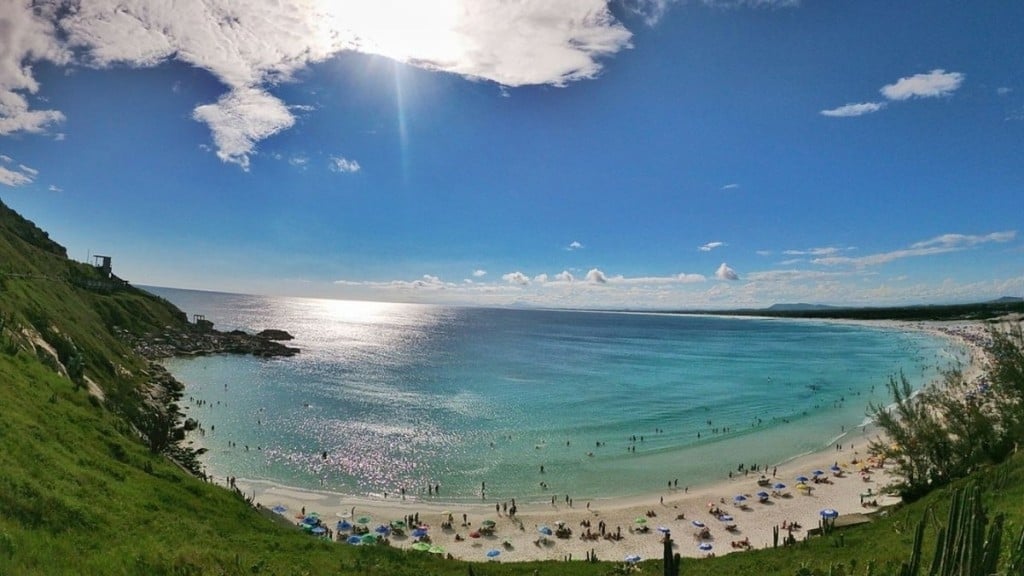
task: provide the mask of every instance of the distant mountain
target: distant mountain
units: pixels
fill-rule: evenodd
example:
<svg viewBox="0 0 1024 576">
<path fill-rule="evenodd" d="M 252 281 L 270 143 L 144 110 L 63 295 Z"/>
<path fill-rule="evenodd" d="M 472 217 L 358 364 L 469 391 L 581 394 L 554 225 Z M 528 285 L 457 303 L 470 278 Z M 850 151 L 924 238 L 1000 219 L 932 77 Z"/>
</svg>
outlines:
<svg viewBox="0 0 1024 576">
<path fill-rule="evenodd" d="M 829 310 L 835 309 L 838 307 L 819 304 L 797 303 L 777 303 L 767 308 L 767 310 L 774 311 L 806 311 Z"/>
<path fill-rule="evenodd" d="M 990 301 L 987 303 L 994 304 L 1004 304 L 1017 303 L 1024 302 L 1024 298 L 1020 297 L 1005 296 Z"/>
</svg>

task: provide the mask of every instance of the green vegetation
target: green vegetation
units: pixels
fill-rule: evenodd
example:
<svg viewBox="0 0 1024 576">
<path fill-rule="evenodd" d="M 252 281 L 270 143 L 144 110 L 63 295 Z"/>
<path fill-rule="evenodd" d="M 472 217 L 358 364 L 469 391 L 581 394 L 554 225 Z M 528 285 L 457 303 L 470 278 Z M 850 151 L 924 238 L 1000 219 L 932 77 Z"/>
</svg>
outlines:
<svg viewBox="0 0 1024 576">
<path fill-rule="evenodd" d="M 184 315 L 166 302 L 136 289 L 94 290 L 76 279 L 98 278 L 92 266 L 66 261 L 62 248 L 0 203 L 0 395 L 0 574 L 359 574 L 397 576 L 464 576 L 471 571 L 466 563 L 379 547 L 353 547 L 317 540 L 279 521 L 278 516 L 250 507 L 241 496 L 194 477 L 160 453 L 179 425 L 167 412 L 154 412 L 150 384 L 159 375 L 118 336 L 121 332 L 142 333 L 185 324 Z M 1024 457 L 1012 454 L 997 465 L 979 463 L 971 469 L 970 507 L 946 488 L 934 491 L 868 525 L 836 531 L 827 536 L 772 549 L 733 554 L 709 560 L 680 559 L 679 574 L 896 574 L 903 563 L 935 556 L 937 542 L 949 542 L 949 534 L 972 533 L 970 543 L 994 540 L 977 535 L 990 524 L 961 526 L 955 522 L 984 517 L 978 506 L 1002 513 L 1002 534 L 1017 535 L 1024 524 Z M 491 563 L 472 566 L 478 576 L 529 575 L 599 576 L 632 573 L 618 562 L 546 562 L 529 564 Z M 1021 574 L 1020 539 L 1008 537 L 981 550 L 987 564 L 993 549 L 1002 551 L 997 567 L 1005 573 Z M 661 559 L 640 562 L 636 574 L 665 574 Z M 950 479 L 950 488 L 961 487 L 964 481 Z M 162 415 L 166 419 L 153 423 L 146 419 Z M 962 511 L 940 521 L 952 509 Z"/>
<path fill-rule="evenodd" d="M 872 442 L 870 449 L 873 453 L 895 461 L 904 480 L 901 488 L 904 499 L 914 499 L 955 479 L 965 477 L 982 466 L 1003 462 L 1024 439 L 1024 336 L 1019 323 L 1004 329 L 990 328 L 990 341 L 985 347 L 992 364 L 988 376 L 979 381 L 968 381 L 959 370 L 948 371 L 943 384 L 927 388 L 915 396 L 905 377 L 893 378 L 888 382 L 895 408 L 891 412 L 884 406 L 872 406 L 869 410 L 888 438 Z"/>
</svg>

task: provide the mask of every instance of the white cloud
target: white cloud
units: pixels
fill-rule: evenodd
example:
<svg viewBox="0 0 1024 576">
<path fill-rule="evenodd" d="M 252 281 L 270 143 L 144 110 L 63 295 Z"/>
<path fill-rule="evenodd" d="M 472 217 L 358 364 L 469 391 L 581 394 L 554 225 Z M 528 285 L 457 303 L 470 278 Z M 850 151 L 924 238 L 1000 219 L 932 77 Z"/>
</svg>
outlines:
<svg viewBox="0 0 1024 576">
<path fill-rule="evenodd" d="M 539 274 L 533 278 L 533 282 L 540 284 L 543 284 L 548 282 L 549 278 L 547 274 L 543 273 Z"/>
<path fill-rule="evenodd" d="M 33 178 L 39 174 L 39 171 L 33 168 L 27 166 L 23 164 L 19 164 L 19 169 L 23 172 L 28 174 L 32 176 Z"/>
<path fill-rule="evenodd" d="M 12 158 L 6 155 L 2 154 L 0 154 L 0 160 L 1 160 L 6 163 L 10 163 L 14 162 Z"/>
<path fill-rule="evenodd" d="M 33 182 L 33 175 L 18 171 L 12 170 L 2 166 L 0 166 L 0 184 L 15 187 L 30 184 Z"/>
<path fill-rule="evenodd" d="M 701 283 L 706 281 L 706 276 L 699 274 L 693 274 L 681 273 L 676 276 L 676 278 L 679 282 L 686 283 Z"/>
<path fill-rule="evenodd" d="M 262 90 L 250 87 L 243 87 L 231 91 L 220 98 L 217 103 L 198 106 L 193 113 L 193 119 L 209 124 L 217 149 L 217 156 L 223 161 L 237 164 L 245 170 L 250 166 L 249 157 L 253 153 L 257 142 L 294 125 L 294 118 L 281 101 Z"/>
<path fill-rule="evenodd" d="M 813 259 L 813 263 L 827 266 L 846 265 L 861 267 L 885 264 L 900 259 L 933 255 L 959 251 L 981 244 L 992 243 L 1004 243 L 1013 240 L 1016 236 L 1016 231 L 1004 231 L 981 235 L 946 234 L 927 240 L 912 244 L 909 248 L 857 257 L 830 256 Z"/>
<path fill-rule="evenodd" d="M 720 190 L 730 190 L 739 189 L 740 185 L 737 183 L 730 183 L 723 186 L 722 186 Z"/>
<path fill-rule="evenodd" d="M 721 280 L 734 281 L 739 280 L 739 276 L 737 272 L 733 269 L 723 262 L 718 268 L 715 273 L 715 277 Z"/>
<path fill-rule="evenodd" d="M 893 84 L 887 85 L 880 89 L 881 94 L 891 100 L 906 100 L 912 98 L 938 97 L 949 95 L 960 87 L 964 79 L 964 74 L 957 72 L 946 72 L 942 69 L 935 69 L 928 73 L 916 74 L 912 76 L 900 78 Z"/>
<path fill-rule="evenodd" d="M 485 0 L 439 2 L 358 0 L 327 2 L 316 0 L 209 0 L 187 4 L 141 0 L 94 0 L 74 4 L 74 10 L 63 10 L 63 4 L 10 0 L 0 5 L 0 19 L 7 33 L 0 35 L 0 134 L 41 131 L 65 117 L 58 110 L 30 110 L 24 94 L 35 94 L 40 88 L 32 73 L 32 64 L 41 61 L 69 64 L 74 50 L 82 64 L 103 68 L 111 66 L 154 67 L 172 59 L 208 71 L 228 88 L 216 102 L 196 107 L 192 116 L 210 127 L 219 158 L 246 168 L 260 141 L 295 124 L 292 109 L 270 93 L 268 88 L 291 79 L 296 71 L 347 50 L 380 55 L 415 66 L 496 82 L 503 86 L 543 85 L 562 86 L 574 81 L 596 77 L 602 69 L 601 60 L 629 47 L 631 34 L 613 15 L 606 0 L 564 0 L 560 2 Z"/>
<path fill-rule="evenodd" d="M 609 281 L 604 272 L 596 268 L 594 268 L 588 271 L 585 278 L 587 282 L 601 284 L 605 284 Z"/>
<path fill-rule="evenodd" d="M 583 246 L 580 242 L 576 241 L 572 241 L 567 247 L 566 249 L 570 251 L 574 251 L 582 248 Z"/>
<path fill-rule="evenodd" d="M 304 168 L 308 165 L 309 161 L 309 157 L 302 155 L 296 155 L 289 158 L 288 163 L 293 166 L 300 168 Z"/>
<path fill-rule="evenodd" d="M 47 189 L 51 192 L 63 192 L 63 189 L 55 185 L 50 185 Z"/>
<path fill-rule="evenodd" d="M 481 269 L 477 269 L 472 272 L 472 276 L 476 278 L 480 278 L 486 275 L 488 271 Z"/>
<path fill-rule="evenodd" d="M 36 133 L 42 132 L 48 127 L 65 119 L 64 113 L 54 110 L 30 110 L 25 94 L 36 94 L 41 87 L 33 75 L 32 63 L 46 61 L 61 65 L 70 61 L 71 52 L 59 42 L 53 20 L 56 6 L 45 4 L 37 5 L 29 0 L 8 0 L 0 4 L 0 136 L 21 132 Z"/>
<path fill-rule="evenodd" d="M 879 111 L 885 107 L 885 103 L 881 102 L 866 102 L 862 103 L 853 103 L 844 105 L 833 109 L 821 110 L 819 114 L 830 117 L 855 117 Z"/>
<path fill-rule="evenodd" d="M 571 283 L 575 281 L 574 276 L 568 271 L 564 270 L 554 276 L 555 280 L 559 282 L 567 283 Z"/>
<path fill-rule="evenodd" d="M 834 247 L 817 247 L 803 250 L 797 250 L 793 249 L 785 250 L 782 253 L 786 255 L 807 256 L 817 256 L 815 257 L 831 256 L 839 253 L 845 249 Z M 847 248 L 844 250 L 852 250 L 852 248 Z"/>
<path fill-rule="evenodd" d="M 331 156 L 330 158 L 329 169 L 334 172 L 345 173 L 353 173 L 361 171 L 361 167 L 358 161 L 350 160 L 340 156 Z"/>
<path fill-rule="evenodd" d="M 524 286 L 530 284 L 530 278 L 526 275 L 519 271 L 508 273 L 503 275 L 502 278 L 506 283 Z"/>
<path fill-rule="evenodd" d="M 719 241 L 713 241 L 705 244 L 699 247 L 699 251 L 709 252 L 717 248 L 722 247 L 727 245 L 726 243 Z"/>
<path fill-rule="evenodd" d="M 996 90 L 997 95 L 1002 96 L 1004 96 L 1009 94 L 1014 91 L 1013 90 L 1012 88 L 1008 87 L 998 87 Z"/>
<path fill-rule="evenodd" d="M 53 136 L 54 141 L 63 141 L 67 138 L 66 137 L 65 133 L 57 133 Z"/>
</svg>

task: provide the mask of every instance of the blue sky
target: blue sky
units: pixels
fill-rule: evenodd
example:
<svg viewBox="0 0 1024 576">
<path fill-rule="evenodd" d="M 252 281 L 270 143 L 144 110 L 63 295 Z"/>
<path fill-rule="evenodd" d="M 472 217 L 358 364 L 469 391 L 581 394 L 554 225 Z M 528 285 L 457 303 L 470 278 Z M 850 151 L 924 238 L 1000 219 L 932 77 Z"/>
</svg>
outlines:
<svg viewBox="0 0 1024 576">
<path fill-rule="evenodd" d="M 1024 49 L 1024 2 L 886 2 L 746 1 L 381 2 L 308 0 L 189 3 L 185 10 L 166 2 L 96 0 L 83 6 L 17 1 L 1 6 L 0 65 L 0 198 L 47 230 L 80 261 L 96 253 L 112 255 L 116 272 L 134 283 L 255 293 L 458 304 L 652 308 L 730 308 L 796 301 L 835 304 L 942 303 L 1024 295 Z"/>
</svg>

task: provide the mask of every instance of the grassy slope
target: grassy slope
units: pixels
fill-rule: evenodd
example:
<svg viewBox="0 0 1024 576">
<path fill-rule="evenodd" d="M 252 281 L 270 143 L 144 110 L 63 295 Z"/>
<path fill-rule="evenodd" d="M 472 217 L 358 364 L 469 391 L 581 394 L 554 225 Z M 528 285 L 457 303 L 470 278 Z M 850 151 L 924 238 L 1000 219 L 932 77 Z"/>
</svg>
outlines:
<svg viewBox="0 0 1024 576">
<path fill-rule="evenodd" d="M 391 550 L 355 548 L 315 541 L 291 528 L 274 523 L 230 493 L 188 476 L 167 460 L 149 453 L 122 419 L 25 349 L 13 354 L 0 351 L 0 574 L 246 574 L 253 573 L 296 574 L 465 575 L 465 564 Z M 56 280 L 7 278 L 0 280 L 0 311 L 25 326 L 47 329 L 48 338 L 69 338 L 87 359 L 87 373 L 103 385 L 111 405 L 133 403 L 144 365 L 109 332 L 112 325 L 148 330 L 182 321 L 177 311 L 164 302 L 141 293 L 95 294 Z M 823 570 L 829 564 L 901 559 L 908 555 L 913 527 L 929 505 L 941 506 L 946 493 L 937 493 L 868 527 L 844 531 L 844 547 L 834 547 L 835 540 L 819 539 L 793 549 L 729 555 L 715 560 L 683 563 L 684 574 L 794 574 L 802 562 Z M 74 272 L 88 274 L 89 268 L 65 261 L 61 252 L 0 205 L 0 272 L 28 273 L 56 278 Z M 1016 534 L 1024 518 L 1024 459 L 1019 457 L 1002 467 L 982 474 L 993 509 L 1008 511 Z M 531 564 L 493 564 L 476 567 L 479 575 L 530 574 L 600 575 L 612 572 L 613 564 L 549 563 Z M 643 564 L 643 573 L 661 573 L 660 561 Z"/>
</svg>

